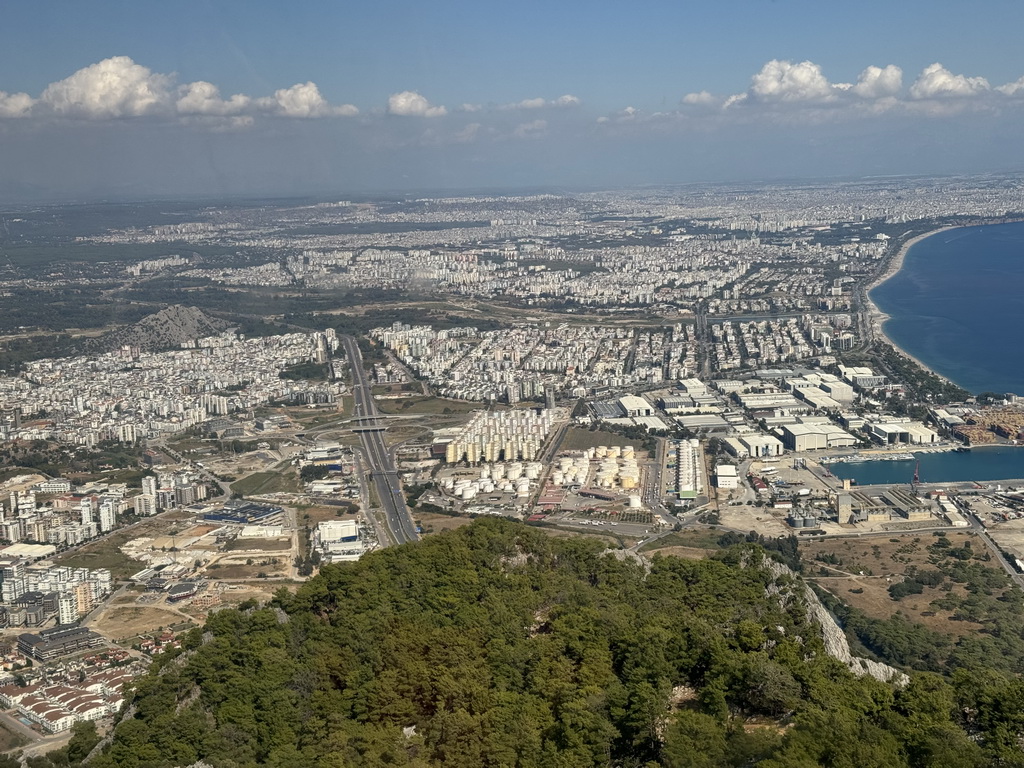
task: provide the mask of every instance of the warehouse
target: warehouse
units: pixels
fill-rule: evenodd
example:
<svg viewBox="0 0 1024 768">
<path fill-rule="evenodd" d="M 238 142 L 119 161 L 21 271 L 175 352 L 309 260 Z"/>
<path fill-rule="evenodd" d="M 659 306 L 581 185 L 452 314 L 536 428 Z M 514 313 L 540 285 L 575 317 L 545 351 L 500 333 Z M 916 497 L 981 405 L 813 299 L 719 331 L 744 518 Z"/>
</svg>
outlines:
<svg viewBox="0 0 1024 768">
<path fill-rule="evenodd" d="M 784 445 L 789 449 L 797 452 L 830 448 L 852 447 L 857 445 L 857 439 L 840 428 L 829 423 L 799 423 L 780 426 Z"/>
<path fill-rule="evenodd" d="M 231 500 L 223 505 L 221 509 L 206 509 L 201 514 L 203 520 L 207 522 L 217 522 L 242 525 L 250 525 L 260 523 L 265 523 L 277 516 L 283 515 L 284 509 L 277 506 L 257 503 L 241 500 Z"/>
</svg>

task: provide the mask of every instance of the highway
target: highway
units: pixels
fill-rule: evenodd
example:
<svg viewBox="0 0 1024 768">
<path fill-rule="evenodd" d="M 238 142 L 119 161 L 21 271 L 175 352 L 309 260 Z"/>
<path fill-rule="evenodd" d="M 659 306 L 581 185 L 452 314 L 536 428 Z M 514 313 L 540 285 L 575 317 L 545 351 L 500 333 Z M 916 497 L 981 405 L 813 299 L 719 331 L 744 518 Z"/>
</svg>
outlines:
<svg viewBox="0 0 1024 768">
<path fill-rule="evenodd" d="M 419 539 L 403 495 L 400 481 L 393 460 L 383 440 L 383 428 L 374 428 L 375 422 L 369 419 L 379 416 L 366 376 L 357 342 L 353 336 L 341 336 L 340 340 L 348 357 L 353 381 L 354 417 L 366 419 L 365 426 L 359 430 L 364 456 L 369 469 L 369 477 L 373 482 L 383 514 L 383 520 L 393 540 L 399 544 Z"/>
</svg>

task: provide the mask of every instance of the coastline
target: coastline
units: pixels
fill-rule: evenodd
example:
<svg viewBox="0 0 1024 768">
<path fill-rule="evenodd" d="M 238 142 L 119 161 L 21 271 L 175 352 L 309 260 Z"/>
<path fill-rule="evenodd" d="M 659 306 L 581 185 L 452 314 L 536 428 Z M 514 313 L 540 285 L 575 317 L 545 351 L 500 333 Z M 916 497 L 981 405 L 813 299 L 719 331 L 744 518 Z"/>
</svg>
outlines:
<svg viewBox="0 0 1024 768">
<path fill-rule="evenodd" d="M 923 240 L 950 230 L 964 228 L 961 226 L 945 226 L 916 236 L 905 242 L 892 258 L 881 276 L 867 286 L 864 294 L 871 337 L 879 336 L 899 353 L 913 362 L 922 369 L 938 377 L 952 385 L 959 386 L 949 378 L 931 368 L 900 346 L 884 332 L 884 323 L 891 317 L 877 306 L 870 295 L 871 291 L 897 274 L 902 268 L 906 256 L 911 247 Z"/>
</svg>

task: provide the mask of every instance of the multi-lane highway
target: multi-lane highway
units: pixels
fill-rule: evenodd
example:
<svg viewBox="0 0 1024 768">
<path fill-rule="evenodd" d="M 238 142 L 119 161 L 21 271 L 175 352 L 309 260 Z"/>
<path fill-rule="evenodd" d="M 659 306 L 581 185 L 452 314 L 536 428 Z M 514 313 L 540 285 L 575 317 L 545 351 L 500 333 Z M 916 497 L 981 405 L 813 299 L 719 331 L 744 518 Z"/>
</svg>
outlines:
<svg viewBox="0 0 1024 768">
<path fill-rule="evenodd" d="M 383 427 L 377 420 L 378 413 L 366 376 L 357 342 L 352 336 L 340 336 L 341 340 L 348 358 L 352 374 L 354 403 L 353 417 L 364 420 L 359 428 L 364 457 L 383 513 L 383 520 L 394 541 L 399 544 L 417 540 L 418 536 L 402 492 L 401 485 L 393 460 L 383 440 Z"/>
</svg>

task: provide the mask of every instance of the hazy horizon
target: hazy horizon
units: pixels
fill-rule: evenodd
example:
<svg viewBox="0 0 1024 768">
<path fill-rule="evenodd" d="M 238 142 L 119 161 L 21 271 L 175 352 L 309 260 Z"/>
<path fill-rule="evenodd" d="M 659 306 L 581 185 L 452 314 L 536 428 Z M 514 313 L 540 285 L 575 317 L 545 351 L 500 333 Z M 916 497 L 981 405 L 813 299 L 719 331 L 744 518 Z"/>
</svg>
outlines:
<svg viewBox="0 0 1024 768">
<path fill-rule="evenodd" d="M 11 9 L 0 42 L 0 200 L 17 202 L 207 196 L 275 196 L 538 187 L 589 188 L 803 178 L 969 174 L 1024 170 L 1018 131 L 1024 107 L 1024 61 L 1000 54 L 1015 49 L 1024 9 L 988 1 L 967 18 L 952 0 L 927 3 L 911 0 L 895 8 L 874 0 L 858 5 L 856 13 L 795 0 L 766 3 L 735 2 L 683 7 L 658 0 L 640 11 L 622 6 L 593 7 L 575 0 L 551 8 L 531 1 L 508 9 L 454 1 L 426 9 L 407 1 L 343 9 L 322 1 L 286 9 L 262 0 L 247 4 L 224 0 L 193 4 L 192 13 L 108 2 L 86 6 L 69 2 Z"/>
</svg>

